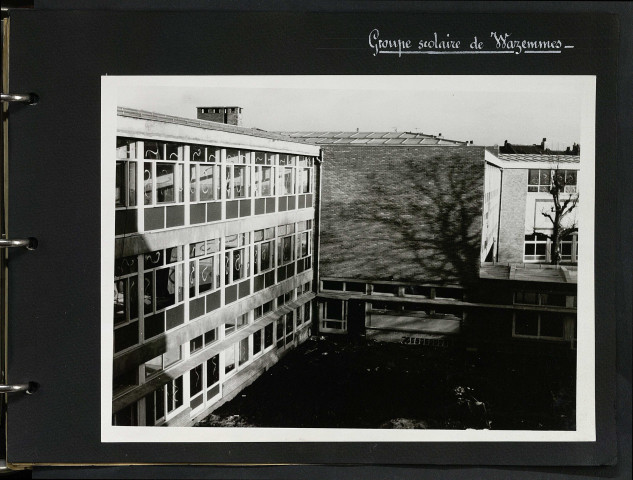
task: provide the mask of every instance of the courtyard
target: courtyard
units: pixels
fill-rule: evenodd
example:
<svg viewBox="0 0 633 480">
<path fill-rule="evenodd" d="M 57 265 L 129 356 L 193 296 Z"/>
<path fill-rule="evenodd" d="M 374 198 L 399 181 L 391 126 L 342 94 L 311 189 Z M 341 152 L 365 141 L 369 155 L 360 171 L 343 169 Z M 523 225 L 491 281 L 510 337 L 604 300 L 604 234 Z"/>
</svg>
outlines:
<svg viewBox="0 0 633 480">
<path fill-rule="evenodd" d="M 437 347 L 359 339 L 314 337 L 289 353 L 236 397 L 217 409 L 195 426 L 306 428 L 377 428 L 468 429 L 525 430 L 575 430 L 575 355 L 549 356 L 540 354 L 485 352 L 471 351 L 456 343 Z"/>
</svg>

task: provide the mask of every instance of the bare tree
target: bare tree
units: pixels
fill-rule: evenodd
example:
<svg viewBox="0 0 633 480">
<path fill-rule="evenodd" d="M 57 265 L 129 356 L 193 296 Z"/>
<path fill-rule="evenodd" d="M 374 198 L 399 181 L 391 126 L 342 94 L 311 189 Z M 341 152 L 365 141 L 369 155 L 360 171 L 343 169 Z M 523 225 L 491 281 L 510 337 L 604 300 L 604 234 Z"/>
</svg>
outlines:
<svg viewBox="0 0 633 480">
<path fill-rule="evenodd" d="M 561 169 L 557 166 L 552 175 L 549 192 L 552 198 L 554 205 L 549 211 L 541 211 L 542 215 L 550 220 L 552 224 L 552 231 L 551 235 L 540 233 L 549 239 L 551 243 L 550 263 L 557 266 L 561 260 L 560 244 L 561 240 L 578 230 L 575 219 L 570 225 L 564 225 L 564 219 L 578 206 L 579 195 L 577 191 L 567 192 L 570 196 L 566 197 L 565 187 L 570 180 L 570 174 Z M 577 177 L 573 174 L 574 184 L 577 184 Z"/>
</svg>

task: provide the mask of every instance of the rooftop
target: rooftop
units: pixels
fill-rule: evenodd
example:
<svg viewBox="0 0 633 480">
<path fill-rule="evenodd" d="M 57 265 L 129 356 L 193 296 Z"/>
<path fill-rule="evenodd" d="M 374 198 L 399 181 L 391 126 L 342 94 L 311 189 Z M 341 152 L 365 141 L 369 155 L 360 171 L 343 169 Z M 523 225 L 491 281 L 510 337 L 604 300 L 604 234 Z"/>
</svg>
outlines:
<svg viewBox="0 0 633 480">
<path fill-rule="evenodd" d="M 571 266 L 540 264 L 503 264 L 483 263 L 480 268 L 480 278 L 484 279 L 501 280 L 529 281 L 534 282 L 548 282 L 577 284 L 577 267 Z"/>
<path fill-rule="evenodd" d="M 499 146 L 498 151 L 501 154 L 538 154 L 561 155 L 579 155 L 580 151 L 580 144 L 574 143 L 572 147 L 567 147 L 566 150 L 553 150 L 546 147 L 546 138 L 543 138 L 541 144 L 523 145 L 510 144 L 506 139 L 503 145 Z"/>
<path fill-rule="evenodd" d="M 312 131 L 297 131 L 295 132 L 280 132 L 296 139 L 302 139 L 310 143 L 315 143 L 321 145 L 361 145 L 384 146 L 460 146 L 467 145 L 468 141 L 459 141 L 447 139 L 440 136 L 431 135 L 414 132 L 370 132 Z"/>
<path fill-rule="evenodd" d="M 501 160 L 514 163 L 545 162 L 555 164 L 580 164 L 580 156 L 576 155 L 562 155 L 540 154 L 498 154 L 497 157 Z"/>
<path fill-rule="evenodd" d="M 309 143 L 299 138 L 292 138 L 287 135 L 281 133 L 271 132 L 259 129 L 243 127 L 205 120 L 187 118 L 168 115 L 152 112 L 124 107 L 117 107 L 117 115 L 125 117 L 189 126 L 211 130 L 214 130 L 276 140 L 280 140 L 292 142 Z"/>
</svg>

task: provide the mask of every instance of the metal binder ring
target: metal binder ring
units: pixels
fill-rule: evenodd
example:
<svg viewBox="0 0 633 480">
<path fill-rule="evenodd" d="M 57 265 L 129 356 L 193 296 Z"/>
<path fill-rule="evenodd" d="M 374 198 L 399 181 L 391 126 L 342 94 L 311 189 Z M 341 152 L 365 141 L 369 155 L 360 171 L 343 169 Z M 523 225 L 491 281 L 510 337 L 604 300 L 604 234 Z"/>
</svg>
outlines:
<svg viewBox="0 0 633 480">
<path fill-rule="evenodd" d="M 37 103 L 39 99 L 38 95 L 34 93 L 20 94 L 7 94 L 1 93 L 1 102 L 13 102 L 26 103 L 30 105 L 33 105 Z"/>
<path fill-rule="evenodd" d="M 30 382 L 26 384 L 16 384 L 12 385 L 0 384 L 0 394 L 5 393 L 11 393 L 24 392 L 28 394 L 32 394 L 36 390 L 38 385 L 34 382 Z"/>
<path fill-rule="evenodd" d="M 0 239 L 0 248 L 5 248 L 24 247 L 29 250 L 34 250 L 37 246 L 37 240 L 34 238 L 28 238 L 24 239 Z"/>
</svg>

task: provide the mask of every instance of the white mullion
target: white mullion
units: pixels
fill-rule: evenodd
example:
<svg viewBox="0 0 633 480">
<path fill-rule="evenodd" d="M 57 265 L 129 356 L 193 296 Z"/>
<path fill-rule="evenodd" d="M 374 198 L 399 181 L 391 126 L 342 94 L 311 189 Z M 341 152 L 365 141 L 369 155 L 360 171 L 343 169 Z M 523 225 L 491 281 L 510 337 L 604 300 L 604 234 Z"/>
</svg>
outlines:
<svg viewBox="0 0 633 480">
<path fill-rule="evenodd" d="M 145 316 L 144 307 L 144 294 L 145 290 L 144 279 L 144 254 L 137 254 L 137 271 L 136 275 L 137 281 L 137 306 L 138 310 L 137 315 L 138 322 L 139 344 L 144 343 L 144 320 Z"/>
</svg>

